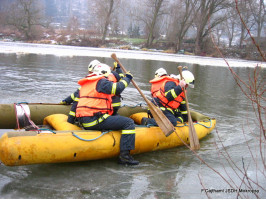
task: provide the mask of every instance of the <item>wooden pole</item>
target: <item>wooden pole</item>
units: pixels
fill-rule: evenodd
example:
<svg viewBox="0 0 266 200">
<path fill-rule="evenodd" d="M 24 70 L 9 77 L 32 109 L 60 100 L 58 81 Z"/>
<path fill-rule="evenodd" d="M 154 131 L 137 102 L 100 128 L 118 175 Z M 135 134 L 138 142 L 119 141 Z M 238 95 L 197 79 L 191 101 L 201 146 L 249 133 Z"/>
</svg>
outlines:
<svg viewBox="0 0 266 200">
<path fill-rule="evenodd" d="M 198 137 L 195 129 L 193 123 L 189 108 L 189 105 L 186 92 L 186 90 L 184 87 L 183 92 L 184 90 L 186 104 L 188 116 L 189 130 L 189 134 L 190 146 L 192 150 L 196 150 L 200 149 L 200 146 Z M 181 80 L 183 79 L 182 72 L 182 66 L 178 66 L 178 68 L 180 75 Z"/>
<path fill-rule="evenodd" d="M 165 135 L 166 136 L 168 136 L 175 131 L 175 129 L 173 125 L 169 120 L 163 113 L 160 108 L 157 107 L 149 100 L 147 98 L 143 93 L 134 80 L 132 79 L 131 81 L 132 83 L 135 87 L 146 102 L 157 124 L 161 129 Z M 114 52 L 111 56 L 120 66 L 124 73 L 127 73 L 126 69 L 124 67 L 118 59 L 115 53 Z"/>
</svg>

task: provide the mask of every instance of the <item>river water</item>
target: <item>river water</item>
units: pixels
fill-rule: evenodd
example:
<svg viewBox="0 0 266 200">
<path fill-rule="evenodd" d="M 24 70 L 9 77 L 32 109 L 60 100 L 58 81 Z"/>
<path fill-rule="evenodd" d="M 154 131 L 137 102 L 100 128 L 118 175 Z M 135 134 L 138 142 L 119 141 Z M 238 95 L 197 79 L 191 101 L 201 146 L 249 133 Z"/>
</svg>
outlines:
<svg viewBox="0 0 266 200">
<path fill-rule="evenodd" d="M 193 73 L 196 79 L 194 89 L 188 89 L 188 96 L 190 108 L 217 119 L 216 129 L 208 136 L 200 142 L 201 148 L 197 153 L 208 165 L 203 164 L 192 152 L 185 147 L 180 147 L 168 150 L 147 153 L 133 156 L 140 161 L 140 166 L 130 167 L 118 165 L 115 159 L 111 159 L 73 163 L 52 164 L 11 167 L 0 165 L 0 198 L 97 198 L 104 199 L 115 198 L 122 199 L 126 198 L 135 199 L 141 198 L 145 199 L 200 198 L 235 198 L 239 195 L 243 198 L 256 198 L 255 194 L 262 198 L 266 198 L 265 185 L 265 169 L 262 164 L 258 137 L 260 132 L 255 114 L 251 103 L 239 88 L 225 63 L 222 59 L 216 59 L 187 56 L 167 55 L 159 53 L 135 52 L 103 49 L 25 44 L 21 43 L 6 43 L 0 42 L 0 90 L 1 94 L 0 103 L 15 103 L 19 102 L 40 103 L 57 103 L 72 93 L 79 87 L 77 81 L 86 75 L 88 63 L 93 59 L 97 59 L 112 66 L 114 61 L 109 57 L 114 51 L 125 67 L 133 73 L 134 79 L 143 92 L 149 97 L 150 85 L 148 81 L 153 78 L 155 70 L 163 66 L 169 74 L 178 74 L 177 65 L 186 65 Z M 231 60 L 232 68 L 242 80 L 249 82 L 249 76 L 253 74 L 256 62 L 251 62 L 240 60 Z M 144 101 L 132 84 L 122 94 L 124 104 L 133 106 Z M 259 63 L 263 65 L 259 77 L 262 89 L 265 90 L 265 63 Z M 252 179 L 251 184 L 252 188 L 242 183 L 245 174 Z M 262 146 L 262 153 L 265 158 L 265 142 Z M 262 114 L 265 125 L 265 109 Z M 230 190 L 230 185 L 239 189 Z M 223 155 L 229 155 L 231 159 L 226 159 Z M 265 100 L 260 103 L 265 107 Z M 7 130 L 0 130 L 1 135 Z"/>
</svg>

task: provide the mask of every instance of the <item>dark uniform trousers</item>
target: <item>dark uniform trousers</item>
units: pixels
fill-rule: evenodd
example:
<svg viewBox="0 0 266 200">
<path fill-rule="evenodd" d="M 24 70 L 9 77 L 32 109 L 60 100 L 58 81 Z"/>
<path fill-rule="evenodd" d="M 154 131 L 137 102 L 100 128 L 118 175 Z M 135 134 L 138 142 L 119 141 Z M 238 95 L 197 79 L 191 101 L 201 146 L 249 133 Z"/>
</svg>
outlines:
<svg viewBox="0 0 266 200">
<path fill-rule="evenodd" d="M 174 126 L 178 125 L 177 124 L 177 119 L 176 117 L 171 111 L 167 110 L 162 110 L 163 113 L 169 120 L 173 125 Z M 158 126 L 154 118 L 148 118 L 147 124 L 155 126 Z"/>
<path fill-rule="evenodd" d="M 105 114 L 106 115 L 102 115 L 99 117 L 94 116 L 92 117 L 82 117 L 78 118 L 78 120 L 86 130 L 100 130 L 104 131 L 105 130 L 122 130 L 122 133 L 120 143 L 120 151 L 130 150 L 134 150 L 135 148 L 135 125 L 133 120 L 129 118 L 118 115 L 112 116 Z M 106 119 L 105 116 L 109 116 Z"/>
</svg>

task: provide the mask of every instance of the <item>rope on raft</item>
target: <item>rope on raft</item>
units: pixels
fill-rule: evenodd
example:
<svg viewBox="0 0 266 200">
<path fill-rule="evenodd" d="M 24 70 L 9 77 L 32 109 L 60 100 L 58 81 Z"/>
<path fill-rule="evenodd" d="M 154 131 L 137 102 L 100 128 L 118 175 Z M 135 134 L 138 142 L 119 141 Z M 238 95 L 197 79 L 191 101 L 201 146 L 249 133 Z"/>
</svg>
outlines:
<svg viewBox="0 0 266 200">
<path fill-rule="evenodd" d="M 56 134 L 56 132 L 50 129 L 45 128 L 41 128 L 34 123 L 30 118 L 29 114 L 27 114 L 26 110 L 24 108 L 21 104 L 30 104 L 27 102 L 20 102 L 18 103 L 14 103 L 15 112 L 17 124 L 18 129 L 20 129 L 20 125 L 19 121 L 18 116 L 16 105 L 19 106 L 20 106 L 24 113 L 27 119 L 30 124 L 34 129 L 29 129 L 32 131 L 37 131 L 38 133 L 38 134 L 42 132 L 40 131 L 49 131 L 55 134 Z"/>
<path fill-rule="evenodd" d="M 142 105 L 147 106 L 147 103 L 143 102 L 139 103 L 134 106 L 128 106 L 127 104 L 123 104 L 122 108 L 123 107 L 127 107 L 125 106 L 133 108 L 138 107 L 142 107 Z"/>
<path fill-rule="evenodd" d="M 207 125 L 197 122 L 192 124 L 198 124 L 207 128 L 211 128 L 212 126 L 212 120 L 210 119 L 209 118 L 210 126 L 205 126 Z M 150 124 L 146 124 L 148 125 L 141 125 L 139 126 L 144 126 L 148 128 L 152 127 L 154 125 Z M 183 123 L 185 124 L 180 126 L 177 125 L 176 127 L 184 127 L 189 125 L 187 123 Z"/>
<path fill-rule="evenodd" d="M 203 124 L 198 122 L 197 122 L 193 124 L 198 124 L 203 126 L 207 128 L 211 128 L 212 126 L 212 120 L 210 119 L 209 118 L 210 126 L 207 126 Z M 177 125 L 176 127 L 181 127 L 188 126 L 188 124 L 184 123 L 184 125 L 180 126 Z"/>
<path fill-rule="evenodd" d="M 102 131 L 101 135 L 95 138 L 91 139 L 86 139 L 82 138 L 74 133 L 73 131 L 72 134 L 72 135 L 77 138 L 83 141 L 93 141 L 99 138 L 105 134 L 111 132 L 111 130 L 103 132 Z"/>
<path fill-rule="evenodd" d="M 17 104 L 19 105 L 20 104 L 30 104 L 27 102 L 18 102 Z"/>
<path fill-rule="evenodd" d="M 15 106 L 20 106 L 23 111 L 23 112 L 31 126 L 37 130 L 39 134 L 39 127 L 36 125 L 35 124 L 30 118 L 30 117 L 27 113 L 23 106 L 20 104 L 29 104 L 26 102 L 20 102 L 16 104 L 15 102 L 14 105 L 16 120 L 18 129 L 20 129 L 20 125 L 19 121 L 17 107 Z"/>
</svg>

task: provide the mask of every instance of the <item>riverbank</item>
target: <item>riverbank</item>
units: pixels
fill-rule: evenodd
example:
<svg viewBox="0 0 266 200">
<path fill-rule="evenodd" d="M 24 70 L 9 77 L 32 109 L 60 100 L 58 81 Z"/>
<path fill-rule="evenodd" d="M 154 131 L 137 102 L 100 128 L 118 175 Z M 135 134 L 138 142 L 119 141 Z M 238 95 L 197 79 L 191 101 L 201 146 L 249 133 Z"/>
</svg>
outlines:
<svg viewBox="0 0 266 200">
<path fill-rule="evenodd" d="M 28 54 L 56 55 L 57 56 L 80 56 L 99 57 L 103 57 L 110 58 L 111 53 L 116 53 L 119 58 L 135 59 L 148 60 L 158 60 L 162 61 L 175 62 L 178 64 L 186 63 L 204 65 L 210 66 L 214 66 L 228 67 L 227 62 L 230 67 L 248 67 L 253 68 L 257 66 L 262 66 L 262 68 L 266 68 L 266 62 L 255 61 L 251 61 L 240 59 L 228 59 L 218 58 L 199 56 L 166 53 L 150 51 L 134 50 L 126 50 L 106 48 L 81 47 L 77 46 L 58 45 L 48 44 L 25 43 L 19 42 L 6 42 L 0 41 L 0 53 Z"/>
</svg>

